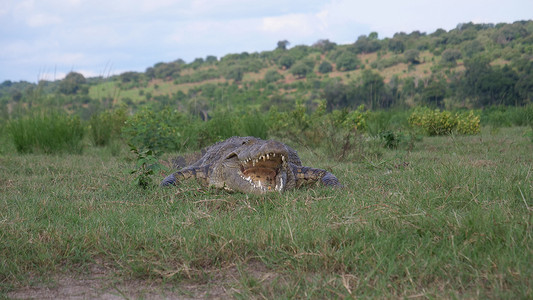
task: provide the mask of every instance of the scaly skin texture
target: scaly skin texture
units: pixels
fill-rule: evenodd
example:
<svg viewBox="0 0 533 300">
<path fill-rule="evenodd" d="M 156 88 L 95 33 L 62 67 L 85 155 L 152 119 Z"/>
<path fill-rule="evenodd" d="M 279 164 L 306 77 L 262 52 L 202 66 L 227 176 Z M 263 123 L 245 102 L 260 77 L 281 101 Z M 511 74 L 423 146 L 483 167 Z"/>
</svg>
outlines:
<svg viewBox="0 0 533 300">
<path fill-rule="evenodd" d="M 194 163 L 168 176 L 161 182 L 161 186 L 174 185 L 183 179 L 195 178 L 205 185 L 237 192 L 261 194 L 276 191 L 280 192 L 319 182 L 325 186 L 342 187 L 337 178 L 325 170 L 303 166 L 295 150 L 280 142 L 272 140 L 264 140 L 253 137 L 233 137 L 215 144 L 205 149 L 203 156 Z"/>
</svg>

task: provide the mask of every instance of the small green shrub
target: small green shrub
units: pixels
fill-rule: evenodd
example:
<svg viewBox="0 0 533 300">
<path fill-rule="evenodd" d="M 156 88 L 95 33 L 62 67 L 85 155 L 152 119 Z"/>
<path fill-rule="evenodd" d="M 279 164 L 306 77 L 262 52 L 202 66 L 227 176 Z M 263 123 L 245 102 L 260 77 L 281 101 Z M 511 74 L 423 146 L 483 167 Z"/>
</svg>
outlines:
<svg viewBox="0 0 533 300">
<path fill-rule="evenodd" d="M 132 170 L 130 170 L 130 174 L 135 174 L 134 184 L 142 188 L 146 189 L 153 184 L 152 175 L 158 174 L 161 171 L 168 171 L 159 161 L 157 157 L 153 151 L 149 149 L 143 149 L 141 150 L 134 146 L 130 144 L 130 148 L 131 152 L 135 154 L 136 158 L 136 167 Z"/>
<path fill-rule="evenodd" d="M 43 111 L 39 112 L 31 112 L 21 118 L 10 121 L 8 125 L 8 131 L 18 153 L 44 153 L 49 154 L 65 152 L 70 153 L 81 153 L 83 148 L 82 141 L 86 131 L 79 117 L 77 116 L 71 116 L 64 112 L 60 111 Z"/>
<path fill-rule="evenodd" d="M 418 107 L 409 115 L 408 123 L 412 126 L 420 129 L 430 136 L 443 135 L 450 134 L 454 132 L 461 134 L 478 134 L 480 131 L 480 118 L 471 111 L 467 113 L 458 113 L 454 114 L 448 111 L 441 111 L 438 109 L 433 110 L 425 107 Z"/>
<path fill-rule="evenodd" d="M 384 143 L 384 148 L 394 149 L 398 148 L 398 147 L 400 140 L 400 136 L 396 133 L 393 131 L 386 130 L 388 131 L 383 131 L 380 135 L 380 136 Z"/>
<path fill-rule="evenodd" d="M 143 107 L 134 115 L 127 120 L 122 130 L 122 133 L 127 143 L 132 145 L 139 149 L 148 149 L 153 151 L 157 154 L 167 151 L 177 151 L 184 148 L 197 140 L 191 137 L 195 135 L 192 131 L 195 129 L 191 119 L 176 110 L 171 108 L 167 108 L 157 111 L 149 107 Z"/>
</svg>

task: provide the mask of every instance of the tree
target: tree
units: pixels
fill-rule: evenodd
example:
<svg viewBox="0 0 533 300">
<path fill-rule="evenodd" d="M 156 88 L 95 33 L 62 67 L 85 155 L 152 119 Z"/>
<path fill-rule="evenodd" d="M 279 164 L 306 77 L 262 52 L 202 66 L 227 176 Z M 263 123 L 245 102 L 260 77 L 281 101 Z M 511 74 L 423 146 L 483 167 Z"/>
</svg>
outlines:
<svg viewBox="0 0 533 300">
<path fill-rule="evenodd" d="M 278 62 L 281 68 L 288 69 L 292 66 L 294 62 L 294 58 L 291 56 L 287 54 L 284 55 L 283 55 L 279 58 L 279 62 Z"/>
<path fill-rule="evenodd" d="M 244 73 L 243 69 L 239 66 L 235 66 L 231 68 L 230 68 L 227 73 L 225 77 L 227 80 L 232 79 L 236 82 L 238 82 L 242 81 Z"/>
<path fill-rule="evenodd" d="M 290 69 L 291 74 L 292 74 L 298 78 L 305 78 L 307 74 L 312 72 L 312 67 L 311 67 L 306 63 L 303 61 L 301 61 L 297 63 Z"/>
<path fill-rule="evenodd" d="M 331 42 L 327 39 L 322 39 L 314 43 L 312 47 L 317 49 L 322 53 L 335 49 L 337 43 Z"/>
<path fill-rule="evenodd" d="M 120 74 L 120 78 L 122 83 L 137 82 L 141 79 L 141 73 L 135 72 L 127 72 Z"/>
<path fill-rule="evenodd" d="M 270 70 L 266 72 L 264 79 L 267 83 L 270 83 L 278 81 L 278 80 L 283 78 L 283 77 L 278 71 L 274 70 Z"/>
<path fill-rule="evenodd" d="M 327 61 L 323 61 L 319 66 L 318 71 L 323 74 L 325 74 L 331 72 L 333 69 L 332 65 L 328 62 Z"/>
<path fill-rule="evenodd" d="M 408 63 L 415 64 L 419 64 L 419 51 L 415 49 L 410 49 L 404 52 L 404 57 Z"/>
<path fill-rule="evenodd" d="M 403 53 L 405 49 L 405 45 L 403 41 L 399 38 L 395 38 L 397 37 L 390 39 L 388 45 L 389 50 L 395 53 Z"/>
<path fill-rule="evenodd" d="M 218 60 L 216 56 L 210 55 L 206 57 L 205 62 L 209 64 L 215 64 Z"/>
<path fill-rule="evenodd" d="M 277 48 L 275 49 L 283 50 L 287 50 L 287 46 L 291 43 L 290 42 L 286 40 L 281 40 L 283 41 L 278 41 L 277 44 Z"/>
<path fill-rule="evenodd" d="M 391 106 L 392 98 L 388 94 L 385 86 L 383 77 L 379 73 L 368 70 L 364 70 L 362 74 L 361 78 L 358 83 L 355 87 L 351 94 L 353 94 L 348 100 L 353 107 L 358 106 L 362 102 L 370 108 L 385 108 Z"/>
<path fill-rule="evenodd" d="M 455 49 L 446 49 L 442 54 L 441 64 L 449 66 L 456 66 L 456 60 L 461 58 L 461 53 L 459 50 Z"/>
<path fill-rule="evenodd" d="M 346 51 L 345 51 L 337 57 L 336 61 L 337 69 L 343 71 L 349 71 L 357 69 L 357 68 L 360 64 L 360 62 L 356 55 L 356 54 Z"/>
<path fill-rule="evenodd" d="M 485 50 L 484 46 L 483 45 L 480 41 L 476 40 L 472 40 L 472 41 L 465 42 L 462 49 L 466 57 L 470 58 L 476 55 Z"/>
<path fill-rule="evenodd" d="M 520 79 L 517 73 L 511 68 L 507 66 L 501 67 L 491 67 L 489 58 L 477 56 L 465 61 L 465 71 L 458 84 L 460 93 L 460 96 L 472 99 L 478 108 L 490 105 L 520 105 L 522 101 L 519 97 L 516 86 Z"/>
<path fill-rule="evenodd" d="M 332 79 L 327 81 L 324 87 L 323 93 L 323 97 L 326 101 L 327 110 L 330 111 L 347 106 L 347 87 L 343 84 L 341 79 L 337 78 Z"/>
<path fill-rule="evenodd" d="M 356 53 L 370 53 L 378 51 L 382 47 L 378 39 L 377 41 L 377 33 L 373 32 L 372 32 L 369 37 L 368 37 L 364 35 L 359 36 L 357 40 L 354 44 L 354 46 Z"/>
<path fill-rule="evenodd" d="M 83 91 L 82 86 L 86 83 L 86 79 L 85 78 L 82 74 L 75 72 L 71 72 L 67 74 L 67 75 L 61 82 L 59 86 L 59 92 L 63 94 L 69 95 L 70 94 L 75 94 L 79 91 Z"/>
<path fill-rule="evenodd" d="M 443 101 L 446 95 L 446 91 L 447 85 L 445 79 L 441 78 L 431 78 L 427 86 L 423 89 L 422 94 L 422 100 L 428 105 L 440 108 L 444 107 Z"/>
</svg>

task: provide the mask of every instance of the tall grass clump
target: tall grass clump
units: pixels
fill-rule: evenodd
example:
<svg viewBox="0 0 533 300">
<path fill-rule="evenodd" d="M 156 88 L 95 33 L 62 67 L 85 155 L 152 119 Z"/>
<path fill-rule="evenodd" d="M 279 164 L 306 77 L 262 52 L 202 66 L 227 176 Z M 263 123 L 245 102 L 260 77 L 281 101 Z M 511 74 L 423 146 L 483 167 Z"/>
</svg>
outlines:
<svg viewBox="0 0 533 300">
<path fill-rule="evenodd" d="M 22 153 L 40 153 L 51 154 L 64 152 L 71 153 L 81 153 L 83 148 L 82 141 L 86 132 L 85 128 L 78 116 L 69 116 L 66 112 L 58 111 L 37 111 L 30 112 L 20 118 L 10 121 L 7 128 L 17 152 Z"/>
<path fill-rule="evenodd" d="M 109 145 L 111 140 L 120 136 L 121 131 L 127 119 L 126 108 L 124 107 L 110 111 L 105 111 L 94 115 L 90 117 L 89 124 L 89 135 L 94 145 L 99 146 L 104 146 Z"/>
<path fill-rule="evenodd" d="M 533 124 L 533 102 L 527 105 L 522 107 L 493 106 L 487 108 L 482 111 L 481 118 L 481 123 L 484 125 L 488 125 L 496 128 L 516 126 L 527 126 Z"/>
<path fill-rule="evenodd" d="M 240 119 L 240 123 L 242 134 L 248 136 L 253 136 L 261 138 L 266 139 L 268 135 L 268 131 L 269 127 L 264 117 L 260 113 L 256 111 L 257 112 L 248 112 Z"/>
</svg>

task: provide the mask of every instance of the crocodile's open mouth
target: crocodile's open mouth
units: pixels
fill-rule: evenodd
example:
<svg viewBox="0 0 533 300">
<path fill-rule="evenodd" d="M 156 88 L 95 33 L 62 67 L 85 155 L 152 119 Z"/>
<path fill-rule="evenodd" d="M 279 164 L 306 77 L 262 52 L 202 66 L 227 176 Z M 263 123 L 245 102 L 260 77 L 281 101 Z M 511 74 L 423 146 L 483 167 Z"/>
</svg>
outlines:
<svg viewBox="0 0 533 300">
<path fill-rule="evenodd" d="M 282 175 L 280 171 L 286 160 L 285 156 L 281 154 L 272 153 L 268 153 L 257 157 L 244 160 L 241 165 L 241 177 L 248 182 L 255 188 L 265 191 L 282 191 L 286 183 L 286 177 Z"/>
</svg>

